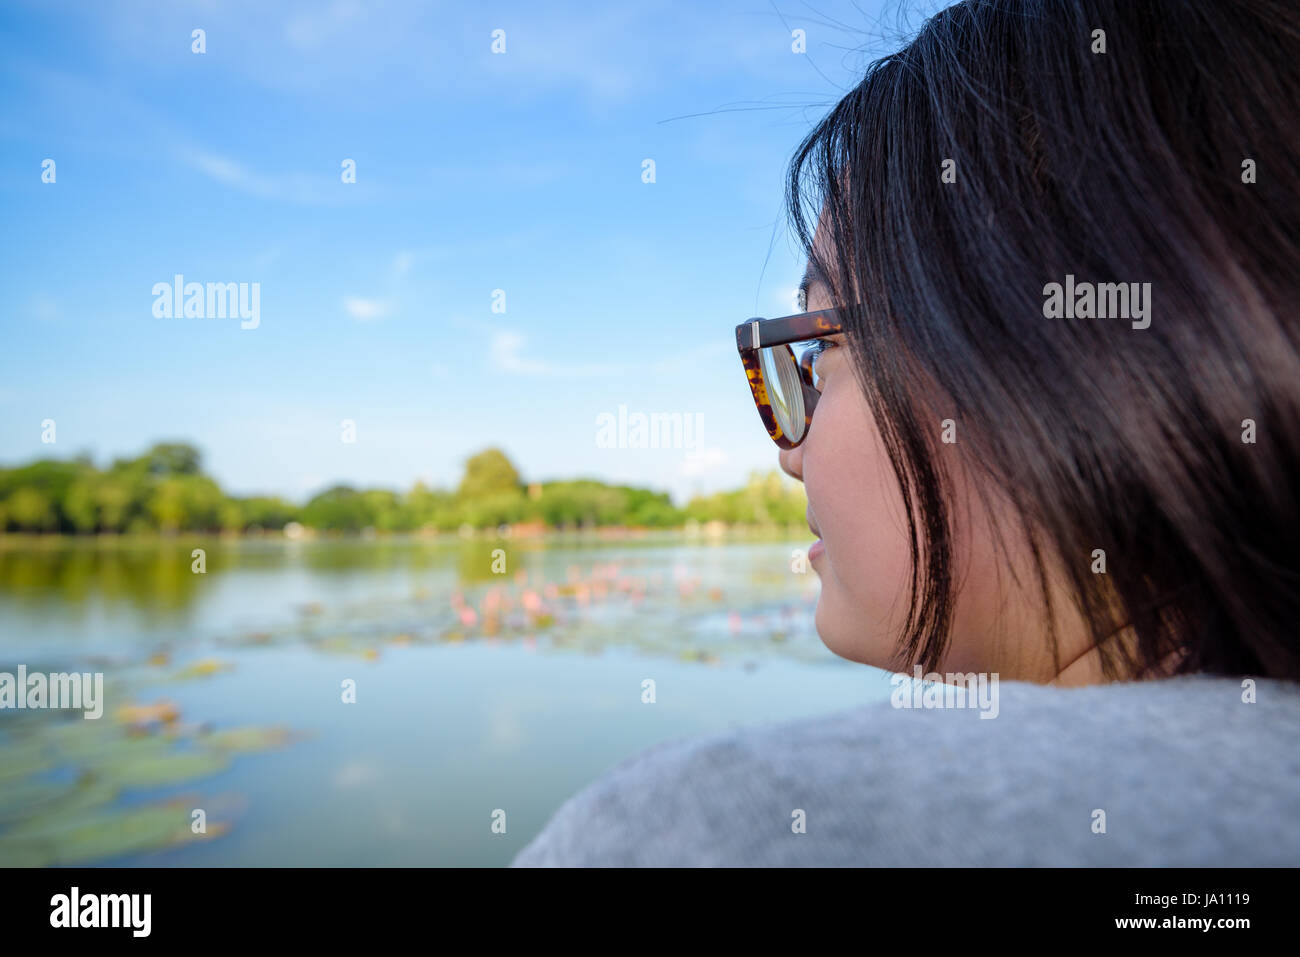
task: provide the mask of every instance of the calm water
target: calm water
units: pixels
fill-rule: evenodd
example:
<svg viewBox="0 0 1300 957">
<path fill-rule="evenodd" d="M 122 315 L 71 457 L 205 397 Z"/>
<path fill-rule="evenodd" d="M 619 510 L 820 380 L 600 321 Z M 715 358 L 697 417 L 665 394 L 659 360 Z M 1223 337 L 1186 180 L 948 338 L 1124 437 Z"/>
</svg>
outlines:
<svg viewBox="0 0 1300 957">
<path fill-rule="evenodd" d="M 654 540 L 239 542 L 110 543 L 0 542 L 0 671 L 103 671 L 106 711 L 100 721 L 83 721 L 78 712 L 0 710 L 0 864 L 229 865 L 503 865 L 536 834 L 563 800 L 621 760 L 661 740 L 833 711 L 889 697 L 888 675 L 832 656 L 812 630 L 818 578 L 791 571 L 792 551 L 808 542 L 708 543 L 661 537 Z M 205 548 L 206 573 L 192 571 L 195 547 Z M 644 680 L 655 681 L 655 703 L 641 701 Z M 206 833 L 193 832 L 194 809 L 206 814 Z M 505 811 L 506 833 L 491 830 L 496 810 Z M 355 685 L 355 704 L 342 701 L 347 681 Z"/>
</svg>

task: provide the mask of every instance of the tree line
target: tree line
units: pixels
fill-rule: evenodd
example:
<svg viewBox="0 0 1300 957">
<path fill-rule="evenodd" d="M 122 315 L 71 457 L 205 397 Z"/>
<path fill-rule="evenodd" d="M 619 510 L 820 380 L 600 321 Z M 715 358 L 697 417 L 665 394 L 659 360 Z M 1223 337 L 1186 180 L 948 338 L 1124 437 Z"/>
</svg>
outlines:
<svg viewBox="0 0 1300 957">
<path fill-rule="evenodd" d="M 405 492 L 334 485 L 300 505 L 275 496 L 231 496 L 203 471 L 200 451 L 188 443 L 157 443 L 139 457 L 118 459 L 101 469 L 86 455 L 69 460 L 44 459 L 0 471 L 0 532 L 90 534 L 102 533 L 247 532 L 281 530 L 292 522 L 324 532 L 405 532 L 533 524 L 557 529 L 606 526 L 673 528 L 691 521 L 720 521 L 730 525 L 802 525 L 806 501 L 801 487 L 782 479 L 779 473 L 753 474 L 744 488 L 692 499 L 684 508 L 675 505 L 667 493 L 585 479 L 526 483 L 503 451 L 491 447 L 467 459 L 462 479 L 455 489 L 431 488 L 419 482 Z"/>
</svg>

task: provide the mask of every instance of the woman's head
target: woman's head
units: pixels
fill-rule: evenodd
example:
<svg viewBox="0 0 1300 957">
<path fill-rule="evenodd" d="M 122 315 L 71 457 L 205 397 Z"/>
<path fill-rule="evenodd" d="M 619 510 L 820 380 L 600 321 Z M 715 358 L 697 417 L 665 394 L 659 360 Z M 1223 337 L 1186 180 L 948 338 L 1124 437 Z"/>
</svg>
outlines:
<svg viewBox="0 0 1300 957">
<path fill-rule="evenodd" d="M 1088 680 L 1132 676 L 1155 668 L 1300 677 L 1300 429 L 1300 131 L 1293 119 L 1300 92 L 1300 15 L 1290 2 L 1075 0 L 961 2 L 937 16 L 900 52 L 879 61 L 801 144 L 791 165 L 787 200 L 793 225 L 810 261 L 809 309 L 840 308 L 846 332 L 817 359 L 824 389 L 806 439 L 781 462 L 806 483 L 811 521 L 825 545 L 813 564 L 823 580 L 817 625 L 827 645 L 843 656 L 887 667 L 998 671 L 1006 678 L 1051 681 L 1077 661 Z"/>
</svg>

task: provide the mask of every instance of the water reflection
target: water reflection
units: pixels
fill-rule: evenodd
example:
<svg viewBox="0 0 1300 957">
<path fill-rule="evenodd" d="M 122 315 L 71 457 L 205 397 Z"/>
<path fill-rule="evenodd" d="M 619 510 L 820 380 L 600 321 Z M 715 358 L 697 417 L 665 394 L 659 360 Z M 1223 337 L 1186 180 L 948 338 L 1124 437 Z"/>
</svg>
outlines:
<svg viewBox="0 0 1300 957">
<path fill-rule="evenodd" d="M 315 774 L 331 788 L 347 768 L 386 752 L 392 761 L 429 747 L 429 727 L 514 727 L 512 747 L 536 749 L 540 735 L 559 735 L 566 719 L 545 707 L 521 724 L 518 707 L 537 698 L 534 671 L 521 658 L 504 657 L 479 676 L 454 678 L 439 663 L 451 647 L 514 648 L 525 654 L 618 652 L 591 687 L 592 701 L 606 701 L 609 683 L 624 683 L 627 660 L 696 665 L 825 663 L 829 656 L 811 628 L 816 576 L 792 571 L 792 543 L 758 541 L 708 545 L 663 536 L 636 541 L 487 539 L 440 541 L 406 539 L 285 542 L 281 540 L 31 541 L 0 543 L 0 671 L 31 667 L 105 671 L 112 705 L 100 722 L 51 711 L 0 711 L 0 864 L 208 862 L 224 840 L 240 847 L 233 863 L 300 863 L 320 851 L 308 837 L 272 860 L 238 843 L 239 832 L 265 833 L 314 798 L 296 795 Z M 432 772 L 457 767 L 463 793 L 501 774 L 499 733 L 488 748 L 469 756 L 451 739 L 427 760 Z M 362 693 L 372 695 L 380 673 L 408 704 L 379 718 L 338 708 L 339 680 L 365 674 Z M 411 779 L 374 790 L 385 820 L 416 813 L 431 783 Z M 609 754 L 646 734 L 634 713 L 599 730 Z M 473 863 L 500 849 L 433 834 L 430 847 Z M 363 832 L 377 821 L 351 807 L 318 826 Z M 464 681 L 492 690 L 498 704 L 474 720 Z M 538 822 L 553 793 L 540 784 L 518 800 Z M 276 771 L 309 732 L 315 741 L 294 777 Z M 728 699 L 726 691 L 695 724 L 759 705 Z M 359 742 L 351 713 L 376 721 Z M 196 807 L 211 817 L 207 830 L 192 829 Z M 370 790 L 355 785 L 339 798 L 360 801 Z M 204 573 L 194 572 L 195 548 L 204 549 Z M 393 655 L 406 664 L 370 674 Z M 571 777 L 586 773 L 575 757 Z M 655 673 L 676 674 L 664 663 Z"/>
</svg>

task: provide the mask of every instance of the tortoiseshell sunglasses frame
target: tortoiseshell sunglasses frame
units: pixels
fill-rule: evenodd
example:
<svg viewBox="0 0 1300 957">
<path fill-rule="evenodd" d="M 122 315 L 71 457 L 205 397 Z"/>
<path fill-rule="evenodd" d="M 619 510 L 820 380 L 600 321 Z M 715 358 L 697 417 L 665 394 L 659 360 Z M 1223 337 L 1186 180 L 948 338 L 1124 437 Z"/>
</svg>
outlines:
<svg viewBox="0 0 1300 957">
<path fill-rule="evenodd" d="M 759 357 L 759 349 L 783 346 L 794 361 L 794 352 L 789 344 L 826 337 L 843 331 L 838 309 L 825 309 L 769 319 L 754 318 L 736 326 L 736 341 L 753 397 L 761 418 L 772 440 L 782 449 L 795 448 L 806 438 L 820 393 L 815 386 L 811 361 L 811 352 L 795 363 L 799 369 L 805 415 L 804 428 L 799 438 L 794 440 L 784 433 L 776 418 L 762 373 Z"/>
</svg>

